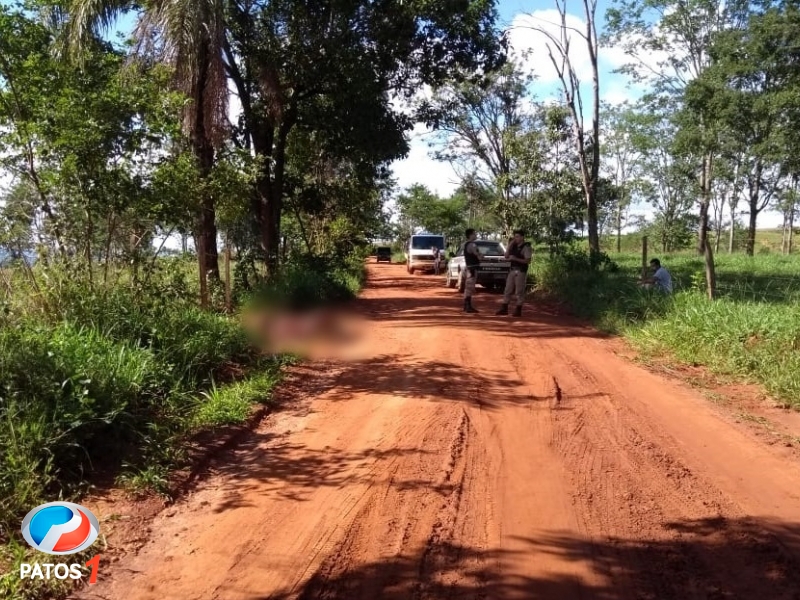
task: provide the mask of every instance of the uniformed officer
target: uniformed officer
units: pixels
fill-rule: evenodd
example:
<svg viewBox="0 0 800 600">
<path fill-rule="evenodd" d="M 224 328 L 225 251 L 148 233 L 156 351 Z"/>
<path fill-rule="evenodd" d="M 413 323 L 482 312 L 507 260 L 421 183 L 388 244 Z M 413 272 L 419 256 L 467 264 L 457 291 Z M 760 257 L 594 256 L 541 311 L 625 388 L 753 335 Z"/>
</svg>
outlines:
<svg viewBox="0 0 800 600">
<path fill-rule="evenodd" d="M 477 237 L 475 230 L 470 228 L 465 231 L 467 240 L 464 246 L 464 254 L 466 266 L 465 279 L 464 306 L 463 311 L 469 313 L 475 313 L 479 312 L 472 306 L 472 297 L 475 292 L 477 277 L 477 270 L 480 264 L 480 256 L 477 245 L 474 242 Z"/>
<path fill-rule="evenodd" d="M 521 230 L 515 230 L 513 239 L 506 250 L 505 258 L 511 262 L 511 269 L 507 278 L 502 306 L 495 314 L 500 315 L 508 315 L 508 310 L 513 294 L 516 298 L 515 316 L 521 316 L 525 295 L 528 269 L 531 261 L 533 252 L 531 246 L 524 238 L 525 232 Z"/>
</svg>

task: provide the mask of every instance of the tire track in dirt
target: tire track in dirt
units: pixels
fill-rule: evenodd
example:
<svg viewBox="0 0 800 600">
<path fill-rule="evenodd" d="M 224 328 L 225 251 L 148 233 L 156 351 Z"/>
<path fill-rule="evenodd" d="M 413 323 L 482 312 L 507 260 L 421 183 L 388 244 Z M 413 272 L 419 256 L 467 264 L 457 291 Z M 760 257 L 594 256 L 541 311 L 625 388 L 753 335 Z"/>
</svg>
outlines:
<svg viewBox="0 0 800 600">
<path fill-rule="evenodd" d="M 634 597 L 671 598 L 745 598 L 750 597 L 797 598 L 796 577 L 791 571 L 796 563 L 767 532 L 758 530 L 735 501 L 727 497 L 708 477 L 687 467 L 681 456 L 680 445 L 653 422 L 636 413 L 625 401 L 629 392 L 621 390 L 605 377 L 580 362 L 580 356 L 565 353 L 556 342 L 547 342 L 545 351 L 563 387 L 561 409 L 553 413 L 558 424 L 554 445 L 571 475 L 579 514 L 583 514 L 586 530 L 594 539 L 603 541 L 601 556 L 595 550 L 597 566 L 624 589 L 636 590 Z M 753 564 L 761 564 L 765 573 L 753 573 Z"/>
</svg>

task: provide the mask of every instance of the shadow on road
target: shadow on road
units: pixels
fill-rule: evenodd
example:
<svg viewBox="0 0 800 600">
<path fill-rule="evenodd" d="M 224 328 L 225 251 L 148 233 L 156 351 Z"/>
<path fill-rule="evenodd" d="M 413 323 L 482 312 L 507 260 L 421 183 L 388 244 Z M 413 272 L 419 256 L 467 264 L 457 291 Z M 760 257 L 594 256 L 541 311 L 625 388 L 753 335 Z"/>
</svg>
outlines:
<svg viewBox="0 0 800 600">
<path fill-rule="evenodd" d="M 492 369 L 468 370 L 462 365 L 440 361 L 413 360 L 404 355 L 385 355 L 362 361 L 347 362 L 335 382 L 335 387 L 327 397 L 334 400 L 349 400 L 356 394 L 377 395 L 425 399 L 429 401 L 458 401 L 468 403 L 487 411 L 497 410 L 506 405 L 528 405 L 532 403 L 554 401 L 558 393 L 554 387 L 552 394 L 533 395 L 517 378 L 510 378 L 507 372 Z M 570 395 L 569 399 L 583 399 L 602 396 L 602 392 L 583 395 Z"/>
<path fill-rule="evenodd" d="M 342 566 L 336 564 L 337 557 L 319 569 L 302 589 L 265 596 L 252 596 L 251 600 L 325 599 L 332 600 L 406 600 L 410 598 L 453 599 L 460 600 L 522 598 L 533 600 L 624 600 L 751 599 L 788 600 L 797 598 L 800 591 L 800 569 L 774 536 L 777 530 L 796 539 L 800 536 L 800 526 L 766 521 L 709 519 L 682 522 L 667 530 L 663 539 L 636 540 L 609 538 L 595 542 L 570 536 L 551 535 L 537 539 L 518 539 L 522 544 L 519 551 L 482 550 L 434 540 L 413 554 L 390 557 L 374 563 Z M 603 583 L 584 582 L 568 574 L 554 574 L 537 577 L 524 576 L 502 566 L 509 561 L 545 561 L 548 555 L 564 563 L 587 564 Z"/>
<path fill-rule="evenodd" d="M 361 452 L 344 452 L 335 448 L 313 449 L 300 444 L 291 443 L 288 436 L 277 437 L 261 434 L 254 436 L 236 450 L 235 463 L 226 461 L 215 471 L 228 476 L 222 487 L 229 492 L 226 498 L 212 509 L 217 513 L 255 505 L 246 498 L 251 491 L 271 495 L 294 502 L 301 502 L 307 500 L 308 495 L 321 488 L 338 488 L 345 484 L 375 479 L 375 470 L 384 470 L 393 459 L 407 455 L 418 457 L 431 453 L 418 447 L 408 448 L 372 449 Z M 438 489 L 430 483 L 407 481 L 396 483 L 402 487 L 410 489 L 424 485 L 428 489 Z M 443 493 L 449 493 L 451 486 L 444 486 L 437 490 Z"/>
</svg>

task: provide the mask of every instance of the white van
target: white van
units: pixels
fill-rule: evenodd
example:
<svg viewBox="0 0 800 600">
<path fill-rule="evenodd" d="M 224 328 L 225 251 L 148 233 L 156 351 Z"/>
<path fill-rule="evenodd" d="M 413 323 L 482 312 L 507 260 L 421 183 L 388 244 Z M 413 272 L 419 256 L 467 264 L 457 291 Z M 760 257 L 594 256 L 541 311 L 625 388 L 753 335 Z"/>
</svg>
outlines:
<svg viewBox="0 0 800 600">
<path fill-rule="evenodd" d="M 434 271 L 434 261 L 432 248 L 435 247 L 440 250 L 440 267 L 443 269 L 446 263 L 445 250 L 445 235 L 441 235 L 426 233 L 412 235 L 408 243 L 406 254 L 407 271 L 412 274 L 416 271 Z"/>
</svg>

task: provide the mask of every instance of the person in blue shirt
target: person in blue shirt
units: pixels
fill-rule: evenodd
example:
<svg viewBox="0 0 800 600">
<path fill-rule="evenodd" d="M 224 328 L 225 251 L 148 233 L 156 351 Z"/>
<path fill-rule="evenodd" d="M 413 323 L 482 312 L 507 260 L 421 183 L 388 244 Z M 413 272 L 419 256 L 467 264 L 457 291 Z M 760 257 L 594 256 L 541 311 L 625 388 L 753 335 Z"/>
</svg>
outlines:
<svg viewBox="0 0 800 600">
<path fill-rule="evenodd" d="M 671 275 L 661 264 L 659 259 L 655 258 L 650 261 L 650 265 L 654 272 L 652 276 L 643 280 L 642 282 L 647 287 L 652 286 L 661 293 L 670 294 L 673 292 L 673 287 Z"/>
</svg>

